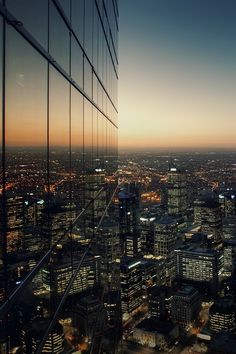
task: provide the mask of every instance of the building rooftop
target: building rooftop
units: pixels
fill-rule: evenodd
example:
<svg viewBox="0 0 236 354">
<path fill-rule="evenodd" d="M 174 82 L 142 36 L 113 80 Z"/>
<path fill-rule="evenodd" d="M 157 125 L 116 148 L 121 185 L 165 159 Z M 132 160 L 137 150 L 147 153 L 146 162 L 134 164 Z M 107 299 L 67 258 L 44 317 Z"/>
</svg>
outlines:
<svg viewBox="0 0 236 354">
<path fill-rule="evenodd" d="M 164 216 L 160 219 L 155 221 L 156 224 L 166 225 L 177 224 L 177 223 L 176 219 L 173 218 L 167 215 Z"/>
<path fill-rule="evenodd" d="M 193 295 L 197 290 L 193 287 L 189 285 L 184 285 L 176 291 L 175 295 L 179 295 L 188 296 Z"/>
<path fill-rule="evenodd" d="M 158 333 L 163 334 L 168 334 L 175 326 L 172 322 L 168 321 L 161 321 L 152 317 L 151 318 L 145 319 L 136 326 L 136 328 L 140 329 L 145 331 Z"/>
<path fill-rule="evenodd" d="M 209 347 L 209 354 L 217 353 L 218 354 L 236 354 L 236 334 L 225 332 L 224 332 L 217 334 L 212 340 L 212 341 Z"/>
</svg>

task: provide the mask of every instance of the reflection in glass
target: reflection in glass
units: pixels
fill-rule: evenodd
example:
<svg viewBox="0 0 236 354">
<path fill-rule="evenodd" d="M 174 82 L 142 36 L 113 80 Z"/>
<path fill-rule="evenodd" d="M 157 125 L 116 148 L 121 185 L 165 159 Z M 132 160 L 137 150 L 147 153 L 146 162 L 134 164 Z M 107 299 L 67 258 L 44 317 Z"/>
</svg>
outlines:
<svg viewBox="0 0 236 354">
<path fill-rule="evenodd" d="M 69 83 L 52 67 L 50 67 L 49 78 L 49 185 L 50 201 L 49 208 L 46 215 L 46 220 L 44 224 L 44 232 L 45 238 L 49 240 L 52 244 L 63 235 L 64 235 L 69 228 L 71 220 L 69 199 L 70 185 L 70 148 L 69 144 L 70 140 L 69 131 L 70 126 L 69 107 Z"/>
<path fill-rule="evenodd" d="M 101 168 L 98 155 L 98 112 L 96 108 L 94 106 L 93 109 L 93 156 L 94 166 L 95 170 Z"/>
<path fill-rule="evenodd" d="M 48 0 L 33 1 L 31 0 L 7 0 L 6 3 L 8 10 L 20 21 L 21 21 L 26 30 L 30 32 L 33 37 L 47 50 L 48 44 Z"/>
<path fill-rule="evenodd" d="M 4 245 L 3 238 L 3 209 L 4 207 L 2 198 L 3 190 L 3 184 L 2 153 L 2 98 L 0 101 L 0 123 L 1 121 L 0 128 L 0 269 L 1 269 L 3 262 L 3 243 Z M 0 17 L 0 96 L 1 98 L 3 93 L 2 90 L 3 79 L 2 70 L 2 62 L 3 56 L 2 58 L 3 50 L 2 46 L 3 44 L 3 32 L 2 25 L 3 25 L 2 21 L 2 17 Z M 0 305 L 3 300 L 3 296 L 4 291 L 3 290 L 3 286 L 0 281 Z"/>
<path fill-rule="evenodd" d="M 63 20 L 59 14 L 56 8 L 52 2 L 50 2 L 49 31 L 49 49 L 50 53 L 55 60 L 63 69 L 69 73 L 69 64 L 70 58 L 69 54 L 70 44 L 70 39 L 69 32 Z"/>
<path fill-rule="evenodd" d="M 83 89 L 83 53 L 79 45 L 75 39 L 73 35 L 71 38 L 71 76 L 74 81 Z"/>
<path fill-rule="evenodd" d="M 87 59 L 84 56 L 84 90 L 87 95 L 91 98 L 92 98 L 92 68 Z"/>
<path fill-rule="evenodd" d="M 83 97 L 76 89 L 72 88 L 71 93 L 71 191 L 72 201 L 75 205 L 77 210 L 81 210 L 82 204 L 82 192 L 83 170 Z"/>
<path fill-rule="evenodd" d="M 98 149 L 98 157 L 100 164 L 100 165 L 103 170 L 104 166 L 104 137 L 103 124 L 103 120 L 105 119 L 101 113 L 99 111 L 98 113 L 98 120 L 97 124 L 98 128 L 98 145 L 97 143 Z"/>
<path fill-rule="evenodd" d="M 92 110 L 92 106 L 90 102 L 88 100 L 84 99 L 84 164 L 85 172 L 90 172 L 92 169 L 92 164 L 93 144 L 93 123 Z"/>
<path fill-rule="evenodd" d="M 92 41 L 93 21 L 93 13 L 94 1 L 92 0 L 86 0 L 85 3 L 85 14 L 84 35 L 84 43 L 85 51 L 90 60 L 92 61 Z"/>
<path fill-rule="evenodd" d="M 86 0 L 71 0 L 71 18 L 72 26 L 76 34 L 78 39 L 83 46 L 84 38 L 84 1 Z"/>
<path fill-rule="evenodd" d="M 66 0 L 58 0 L 68 20 L 70 21 L 70 1 Z"/>
<path fill-rule="evenodd" d="M 98 65 L 98 33 L 99 19 L 97 9 L 95 5 L 94 9 L 93 24 L 93 41 L 92 45 L 93 51 L 93 57 L 92 59 L 94 68 L 97 73 Z"/>
<path fill-rule="evenodd" d="M 45 202 L 45 190 L 47 171 L 46 153 L 47 101 L 47 66 L 45 60 L 11 27 L 7 27 L 6 40 L 7 44 L 6 49 L 6 128 L 6 196 L 5 200 L 7 213 L 7 247 L 9 271 L 8 278 L 8 290 L 10 291 L 18 284 L 37 261 L 42 247 L 41 240 L 41 218 Z"/>
<path fill-rule="evenodd" d="M 92 84 L 93 88 L 93 100 L 97 105 L 98 101 L 98 82 L 97 78 L 93 72 L 93 86 Z"/>
<path fill-rule="evenodd" d="M 5 115 L 6 127 L 6 190 L 0 189 L 1 208 L 0 213 L 0 306 L 16 287 L 23 292 L 18 293 L 6 316 L 0 319 L 0 353 L 26 352 L 34 354 L 62 298 L 69 281 L 90 241 L 97 239 L 96 229 L 109 201 L 116 183 L 108 175 L 114 166 L 113 156 L 116 152 L 114 147 L 116 130 L 107 119 L 87 98 L 91 99 L 112 118 L 117 116 L 101 87 L 105 87 L 112 100 L 116 99 L 116 79 L 102 26 L 108 35 L 108 43 L 112 46 L 107 15 L 114 21 L 113 1 L 77 0 L 41 0 L 36 2 L 29 0 L 0 0 L 19 22 L 19 33 L 7 23 L 6 44 L 6 110 Z M 94 243 L 84 259 L 64 304 L 43 347 L 49 352 L 73 352 L 87 349 L 95 333 L 93 324 L 87 329 L 83 327 L 83 317 L 79 311 L 89 291 L 100 296 L 101 264 L 105 270 L 103 256 Z M 86 94 L 80 92 L 43 57 L 27 40 L 28 34 L 46 49 L 55 61 Z M 99 317 L 106 328 L 95 327 L 100 338 L 107 330 L 107 318 L 101 315 L 101 297 L 94 302 L 94 316 Z M 2 29 L 0 21 L 0 98 L 2 95 Z M 39 268 L 27 283 L 25 277 L 40 264 Z M 68 19 L 67 23 L 56 5 L 60 5 Z M 5 253 L 1 244 L 4 237 L 7 241 Z M 21 29 L 25 30 L 26 41 L 22 35 Z M 74 225 L 74 219 L 79 215 L 79 221 Z M 2 100 L 0 100 L 0 111 L 2 116 Z M 38 262 L 46 257 L 44 265 Z M 99 18 L 97 4 L 101 10 Z M 70 14 L 72 27 L 70 35 Z"/>
</svg>

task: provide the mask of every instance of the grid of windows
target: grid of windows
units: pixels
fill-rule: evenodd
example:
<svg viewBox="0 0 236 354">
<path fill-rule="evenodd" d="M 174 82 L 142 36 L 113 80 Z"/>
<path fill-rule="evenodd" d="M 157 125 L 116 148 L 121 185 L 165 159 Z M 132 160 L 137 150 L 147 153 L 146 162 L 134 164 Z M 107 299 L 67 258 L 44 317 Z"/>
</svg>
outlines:
<svg viewBox="0 0 236 354">
<path fill-rule="evenodd" d="M 85 256 L 85 251 L 91 251 L 90 246 L 96 226 L 110 199 L 104 196 L 104 188 L 112 195 L 115 185 L 113 177 L 117 168 L 117 69 L 118 9 L 116 0 L 6 0 L 0 2 L 0 98 L 1 137 L 0 224 L 0 352 L 8 353 L 18 347 L 26 353 L 42 352 L 49 339 L 56 335 L 58 340 L 65 327 L 58 329 L 58 316 L 70 312 L 71 305 L 68 301 L 68 295 L 75 292 L 73 285 L 77 290 L 78 277 L 84 269 L 93 269 L 94 274 L 99 273 L 97 257 L 94 253 Z M 63 275 L 65 265 L 61 262 L 62 258 L 67 260 L 69 271 L 63 279 L 63 290 L 55 297 L 56 287 L 52 281 L 55 269 Z M 89 211 L 92 204 L 99 205 L 100 211 L 92 215 Z M 89 287 L 99 281 L 96 274 L 96 281 L 92 276 Z M 77 350 L 83 341 L 80 337 Z M 85 282 L 80 288 L 86 288 Z"/>
</svg>

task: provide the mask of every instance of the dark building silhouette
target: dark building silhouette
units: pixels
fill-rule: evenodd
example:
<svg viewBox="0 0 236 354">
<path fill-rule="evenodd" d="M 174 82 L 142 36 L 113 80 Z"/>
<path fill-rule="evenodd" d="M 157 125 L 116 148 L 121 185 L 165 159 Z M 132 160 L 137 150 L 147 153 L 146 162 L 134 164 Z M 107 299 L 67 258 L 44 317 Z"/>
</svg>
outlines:
<svg viewBox="0 0 236 354">
<path fill-rule="evenodd" d="M 207 233 L 212 238 L 213 244 L 217 245 L 221 242 L 222 238 L 222 213 L 220 209 L 220 205 L 217 200 L 212 198 L 198 197 L 194 202 L 194 218 L 195 222 L 200 224 L 202 232 Z"/>
<path fill-rule="evenodd" d="M 118 193 L 119 203 L 119 220 L 120 232 L 121 254 L 130 257 L 136 257 L 142 253 L 142 247 L 141 238 L 138 226 L 139 220 L 139 199 L 137 194 L 130 192 L 124 188 Z"/>
<path fill-rule="evenodd" d="M 187 209 L 187 193 L 186 176 L 186 172 L 172 165 L 169 169 L 168 174 L 168 214 L 175 217 L 180 217 L 178 216 L 186 217 Z"/>
</svg>

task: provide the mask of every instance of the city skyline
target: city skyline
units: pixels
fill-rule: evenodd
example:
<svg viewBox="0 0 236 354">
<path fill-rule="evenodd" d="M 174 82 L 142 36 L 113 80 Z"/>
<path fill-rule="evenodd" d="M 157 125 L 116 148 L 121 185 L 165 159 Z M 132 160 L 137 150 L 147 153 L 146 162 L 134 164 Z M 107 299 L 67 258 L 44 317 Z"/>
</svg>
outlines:
<svg viewBox="0 0 236 354">
<path fill-rule="evenodd" d="M 130 148 L 135 149 L 164 148 L 169 149 L 180 148 L 235 148 L 236 109 L 234 101 L 236 72 L 235 68 L 236 50 L 235 40 L 236 28 L 234 16 L 236 8 L 236 3 L 230 0 L 224 2 L 211 0 L 196 2 L 183 0 L 179 1 L 163 1 L 149 0 L 147 4 L 140 0 L 135 1 L 135 12 L 132 8 L 134 2 L 120 0 L 119 80 L 119 143 L 120 149 Z"/>
<path fill-rule="evenodd" d="M 121 132 L 121 147 L 118 151 L 118 64 L 119 0 L 0 0 L 0 115 L 2 131 L 0 181 L 0 354 L 94 354 L 173 353 L 236 354 L 236 149 L 232 148 L 234 127 L 233 115 L 234 71 L 234 21 L 233 6 L 221 6 L 220 2 L 193 3 L 186 0 L 150 0 L 146 2 L 140 0 L 123 2 L 121 10 L 121 62 L 126 66 L 126 78 L 121 64 L 121 116 L 127 112 L 123 117 Z M 224 130 L 221 117 L 227 113 L 229 118 Z M 207 120 L 207 113 L 215 115 Z"/>
</svg>

